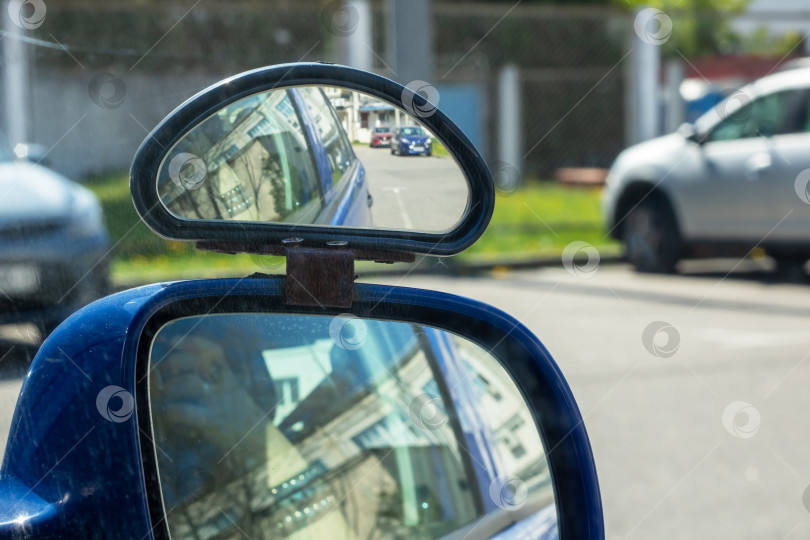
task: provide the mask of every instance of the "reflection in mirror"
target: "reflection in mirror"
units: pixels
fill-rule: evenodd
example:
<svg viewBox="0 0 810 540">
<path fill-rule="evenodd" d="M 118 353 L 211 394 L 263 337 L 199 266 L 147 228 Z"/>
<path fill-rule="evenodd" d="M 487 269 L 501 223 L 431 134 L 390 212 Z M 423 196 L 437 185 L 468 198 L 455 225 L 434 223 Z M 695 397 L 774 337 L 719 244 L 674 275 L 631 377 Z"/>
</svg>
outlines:
<svg viewBox="0 0 810 540">
<path fill-rule="evenodd" d="M 177 218 L 192 220 L 226 220 L 269 223 L 274 222 L 415 231 L 436 233 L 450 230 L 463 219 L 469 198 L 469 185 L 458 165 L 439 141 L 413 117 L 390 104 L 372 96 L 336 87 L 294 87 L 265 91 L 229 104 L 188 131 L 168 153 L 158 171 L 157 186 L 161 203 Z"/>
<path fill-rule="evenodd" d="M 532 416 L 512 379 L 492 356 L 468 340 L 428 327 L 342 315 L 337 317 L 267 314 L 216 314 L 173 320 L 156 332 L 150 352 L 149 397 L 160 489 L 172 538 L 326 538 L 437 538 L 476 530 L 476 537 L 492 535 L 521 519 L 530 520 L 533 530 L 556 531 L 556 512 L 546 456 Z"/>
</svg>

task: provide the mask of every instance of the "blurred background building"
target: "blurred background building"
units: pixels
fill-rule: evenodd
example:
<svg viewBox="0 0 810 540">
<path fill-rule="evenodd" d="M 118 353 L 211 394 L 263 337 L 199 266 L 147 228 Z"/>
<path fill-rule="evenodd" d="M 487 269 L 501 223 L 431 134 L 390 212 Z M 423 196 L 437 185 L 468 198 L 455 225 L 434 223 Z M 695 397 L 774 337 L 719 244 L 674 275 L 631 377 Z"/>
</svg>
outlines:
<svg viewBox="0 0 810 540">
<path fill-rule="evenodd" d="M 806 55 L 804 37 L 810 28 L 810 9 L 800 0 L 697 0 L 653 3 L 664 15 L 639 34 L 636 17 L 643 4 L 607 1 L 578 4 L 542 2 L 452 2 L 440 0 L 403 0 L 178 2 L 80 0 L 47 3 L 47 17 L 36 29 L 5 24 L 3 86 L 5 105 L 0 116 L 10 147 L 23 140 L 44 144 L 55 169 L 75 179 L 127 169 L 138 144 L 159 119 L 192 94 L 226 76 L 260 66 L 302 60 L 348 63 L 408 83 L 420 79 L 437 88 L 441 106 L 482 150 L 488 160 L 506 162 L 529 178 L 550 179 L 560 167 L 606 167 L 626 145 L 672 130 L 683 120 L 691 120 L 730 91 L 784 64 L 786 59 Z"/>
</svg>

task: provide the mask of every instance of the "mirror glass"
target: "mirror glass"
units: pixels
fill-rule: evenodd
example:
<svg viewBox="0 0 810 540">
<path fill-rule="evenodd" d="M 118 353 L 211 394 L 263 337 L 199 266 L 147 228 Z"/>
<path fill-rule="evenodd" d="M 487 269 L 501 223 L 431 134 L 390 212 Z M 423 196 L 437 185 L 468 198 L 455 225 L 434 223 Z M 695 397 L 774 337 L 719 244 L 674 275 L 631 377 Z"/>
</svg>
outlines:
<svg viewBox="0 0 810 540">
<path fill-rule="evenodd" d="M 400 230 L 434 233 L 452 230 L 464 217 L 469 197 L 469 185 L 462 171 L 440 141 L 411 115 L 376 97 L 336 87 L 298 86 L 265 91 L 229 104 L 188 131 L 165 156 L 157 175 L 158 198 L 174 217 L 190 220 L 259 222 Z"/>
<path fill-rule="evenodd" d="M 544 448 L 532 416 L 514 382 L 492 355 L 468 340 L 427 326 L 343 316 L 256 314 L 212 314 L 173 320 L 156 331 L 149 355 L 149 397 L 160 490 L 172 538 L 398 538 L 435 538 L 473 533 L 475 537 L 491 536 L 523 519 L 535 531 L 556 532 L 556 507 Z"/>
</svg>

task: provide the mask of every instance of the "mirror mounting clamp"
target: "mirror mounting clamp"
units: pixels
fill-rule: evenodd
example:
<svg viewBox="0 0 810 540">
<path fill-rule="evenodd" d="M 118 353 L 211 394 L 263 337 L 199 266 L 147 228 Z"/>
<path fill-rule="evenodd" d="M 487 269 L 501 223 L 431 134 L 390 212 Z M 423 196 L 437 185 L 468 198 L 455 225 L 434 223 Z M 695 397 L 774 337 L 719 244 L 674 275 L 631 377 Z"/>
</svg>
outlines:
<svg viewBox="0 0 810 540">
<path fill-rule="evenodd" d="M 229 254 L 248 253 L 257 255 L 280 256 L 287 256 L 291 245 L 282 239 L 282 244 L 257 244 L 253 242 L 215 241 L 195 241 L 195 246 L 198 250 Z M 411 252 L 380 249 L 354 248 L 348 247 L 348 243 L 327 241 L 328 251 L 333 252 L 341 248 L 352 252 L 355 260 L 371 261 L 384 264 L 390 264 L 402 262 L 409 263 L 415 261 L 415 254 Z M 314 247 L 311 242 L 306 242 L 307 247 Z"/>
<path fill-rule="evenodd" d="M 345 247 L 345 243 L 323 248 L 302 247 L 293 242 L 285 247 L 287 272 L 284 284 L 285 302 L 289 305 L 348 308 L 352 305 L 354 292 L 353 285 L 356 276 L 354 270 L 354 253 Z"/>
<path fill-rule="evenodd" d="M 230 254 L 249 253 L 286 257 L 286 275 L 284 288 L 285 300 L 288 305 L 347 308 L 351 306 L 353 299 L 353 284 L 356 277 L 354 270 L 354 260 L 369 260 L 380 263 L 412 262 L 416 259 L 414 253 L 363 249 L 350 249 L 347 241 L 327 241 L 324 247 L 305 245 L 302 238 L 288 238 L 277 244 L 262 245 L 228 242 L 196 242 L 197 249 Z"/>
</svg>

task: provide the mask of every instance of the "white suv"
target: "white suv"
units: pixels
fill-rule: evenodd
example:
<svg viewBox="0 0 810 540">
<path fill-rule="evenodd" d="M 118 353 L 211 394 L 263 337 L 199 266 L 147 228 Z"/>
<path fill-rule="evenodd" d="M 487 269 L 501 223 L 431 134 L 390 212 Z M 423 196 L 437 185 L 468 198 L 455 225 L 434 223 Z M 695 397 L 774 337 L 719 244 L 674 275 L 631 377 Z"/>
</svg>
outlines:
<svg viewBox="0 0 810 540">
<path fill-rule="evenodd" d="M 692 125 L 685 124 L 677 132 L 630 147 L 619 155 L 611 168 L 604 193 L 603 206 L 610 235 L 624 241 L 628 260 L 640 271 L 671 272 L 680 258 L 744 254 L 756 247 L 762 247 L 781 264 L 803 264 L 810 255 L 810 68 L 800 68 L 769 75 L 735 92 Z"/>
</svg>

